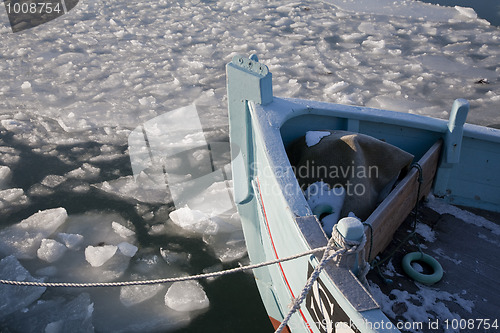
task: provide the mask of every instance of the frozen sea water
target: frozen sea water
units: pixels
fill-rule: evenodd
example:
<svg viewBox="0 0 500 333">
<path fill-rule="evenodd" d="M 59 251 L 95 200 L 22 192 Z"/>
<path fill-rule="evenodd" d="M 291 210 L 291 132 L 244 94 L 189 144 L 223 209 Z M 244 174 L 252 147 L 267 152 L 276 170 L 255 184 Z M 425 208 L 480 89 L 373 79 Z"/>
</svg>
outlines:
<svg viewBox="0 0 500 333">
<path fill-rule="evenodd" d="M 363 0 L 237 2 L 186 0 L 174 2 L 162 0 L 152 3 L 133 1 L 82 1 L 64 17 L 18 34 L 11 33 L 4 10 L 0 10 L 0 71 L 3 83 L 0 89 L 0 212 L 2 261 L 13 253 L 31 276 L 52 281 L 102 281 L 155 278 L 197 273 L 244 263 L 245 249 L 237 214 L 231 211 L 218 215 L 217 194 L 227 194 L 228 182 L 221 182 L 194 199 L 195 207 L 174 207 L 172 195 L 146 172 L 134 178 L 128 147 L 129 135 L 139 126 L 179 108 L 195 104 L 207 143 L 229 141 L 224 66 L 236 53 L 248 54 L 256 52 L 273 73 L 275 95 L 370 106 L 446 118 L 454 98 L 468 98 L 472 105 L 468 121 L 483 125 L 500 124 L 498 109 L 500 102 L 500 31 L 466 9 L 428 5 L 413 1 Z M 165 291 L 169 286 L 138 289 L 74 291 L 70 294 L 55 290 L 41 294 L 28 306 L 39 330 L 71 330 L 60 317 L 47 310 L 53 303 L 57 310 L 74 301 L 80 308 L 82 327 L 101 331 L 202 330 L 222 331 L 216 324 L 229 322 L 250 332 L 269 330 L 264 314 L 251 276 L 243 275 L 217 279 L 209 284 L 199 283 L 211 302 L 205 313 L 180 313 L 165 306 Z M 69 215 L 48 230 L 41 226 L 19 230 L 18 223 L 59 206 Z M 95 268 L 85 259 L 85 248 L 117 248 L 113 257 Z M 0 324 L 19 331 L 24 314 L 18 309 Z M 193 174 L 205 172 L 198 163 L 207 157 L 205 149 L 192 150 Z M 229 176 L 227 156 L 212 168 Z M 169 167 L 180 170 L 179 160 L 172 160 Z M 232 293 L 242 295 L 240 299 L 226 299 Z"/>
</svg>

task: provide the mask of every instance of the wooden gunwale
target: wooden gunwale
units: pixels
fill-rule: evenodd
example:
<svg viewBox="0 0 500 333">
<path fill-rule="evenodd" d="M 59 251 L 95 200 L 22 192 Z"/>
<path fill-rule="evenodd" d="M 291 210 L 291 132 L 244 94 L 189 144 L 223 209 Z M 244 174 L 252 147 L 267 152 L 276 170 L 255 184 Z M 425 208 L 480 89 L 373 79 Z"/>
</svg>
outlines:
<svg viewBox="0 0 500 333">
<path fill-rule="evenodd" d="M 365 222 L 371 225 L 373 232 L 373 245 L 368 241 L 365 248 L 366 258 L 369 262 L 372 260 L 389 245 L 396 231 L 409 214 L 414 207 L 417 200 L 419 172 L 417 168 L 412 168 L 408 173 L 390 193 L 387 197 L 375 210 Z M 441 149 L 443 144 L 443 140 L 438 140 L 424 155 L 418 162 L 422 169 L 423 182 L 421 186 L 419 200 L 428 195 L 431 189 L 438 165 Z M 370 240 L 370 230 L 367 230 L 367 236 Z M 368 258 L 370 247 L 371 245 L 371 257 Z"/>
</svg>

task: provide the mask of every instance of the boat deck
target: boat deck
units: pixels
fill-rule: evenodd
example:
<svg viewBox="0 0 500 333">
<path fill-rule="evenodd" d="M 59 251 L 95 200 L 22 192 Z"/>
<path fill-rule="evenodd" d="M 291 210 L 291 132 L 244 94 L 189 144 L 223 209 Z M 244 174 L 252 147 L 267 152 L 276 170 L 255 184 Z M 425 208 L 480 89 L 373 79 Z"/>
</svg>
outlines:
<svg viewBox="0 0 500 333">
<path fill-rule="evenodd" d="M 425 205 L 419 209 L 417 233 L 423 252 L 430 255 L 439 261 L 444 271 L 443 279 L 431 287 L 415 282 L 404 274 L 401 264 L 403 256 L 408 252 L 418 251 L 416 244 L 411 241 L 396 252 L 390 260 L 383 264 L 381 270 L 392 283 L 388 283 L 373 269 L 368 276 L 372 291 L 383 310 L 394 323 L 405 326 L 404 332 L 493 332 L 500 331 L 499 327 L 487 329 L 487 323 L 500 325 L 500 240 L 500 214 L 475 210 L 467 211 L 451 206 L 458 214 L 440 214 Z M 385 259 L 408 234 L 412 228 L 413 217 L 410 215 L 397 231 L 391 244 L 379 257 Z M 494 223 L 483 224 L 483 217 Z"/>
</svg>

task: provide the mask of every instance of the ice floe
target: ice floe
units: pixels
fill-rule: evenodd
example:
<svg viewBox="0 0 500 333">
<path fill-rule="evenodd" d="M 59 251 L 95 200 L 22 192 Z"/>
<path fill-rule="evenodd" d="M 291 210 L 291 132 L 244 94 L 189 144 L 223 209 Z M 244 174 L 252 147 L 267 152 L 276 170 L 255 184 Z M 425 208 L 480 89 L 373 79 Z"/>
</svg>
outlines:
<svg viewBox="0 0 500 333">
<path fill-rule="evenodd" d="M 138 249 L 138 247 L 129 243 L 125 242 L 122 242 L 118 244 L 117 247 L 121 253 L 125 255 L 125 256 L 132 257 L 137 253 Z"/>
<path fill-rule="evenodd" d="M 129 237 L 135 235 L 135 232 L 122 225 L 118 223 L 113 221 L 112 223 L 112 227 L 115 232 L 116 233 L 122 237 L 124 238 Z"/>
<path fill-rule="evenodd" d="M 0 231 L 0 253 L 7 255 L 13 255 L 19 259 L 32 259 L 37 256 L 37 252 L 43 240 L 54 233 L 67 219 L 68 215 L 64 208 L 56 208 L 39 212 L 20 222 L 12 226 L 6 228 Z"/>
<path fill-rule="evenodd" d="M 120 300 L 123 305 L 127 307 L 141 303 L 153 297 L 165 289 L 165 286 L 160 284 L 153 285 L 129 286 L 120 287 Z M 136 275 L 132 275 L 132 278 L 139 279 L 141 278 L 144 279 L 144 276 Z"/>
<path fill-rule="evenodd" d="M 176 282 L 170 286 L 165 296 L 165 304 L 169 307 L 177 311 L 192 311 L 204 309 L 208 307 L 210 303 L 206 294 L 200 284 L 195 281 L 187 281 L 183 282 Z"/>
<path fill-rule="evenodd" d="M 55 240 L 51 239 L 42 239 L 40 247 L 37 251 L 38 258 L 47 262 L 52 263 L 56 261 L 62 257 L 67 249 L 65 245 L 60 243 Z"/>
<path fill-rule="evenodd" d="M 92 267 L 99 267 L 101 266 L 114 256 L 117 250 L 117 246 L 111 245 L 104 245 L 100 246 L 88 246 L 85 250 L 85 259 L 89 262 Z"/>
<path fill-rule="evenodd" d="M 46 288 L 44 287 L 34 287 L 2 285 L 0 287 L 0 320 L 1 320 L 12 313 L 22 309 L 34 302 L 45 292 Z M 24 268 L 14 256 L 11 255 L 6 257 L 0 261 L 0 272 L 2 272 L 2 279 L 10 279 L 20 281 L 40 281 L 40 280 L 33 278 L 29 272 Z"/>
<path fill-rule="evenodd" d="M 88 293 L 84 292 L 76 296 L 71 296 L 59 297 L 49 300 L 41 300 L 10 316 L 6 321 L 7 326 L 19 332 L 45 332 L 49 333 L 68 332 L 82 332 L 89 333 L 94 332 L 94 326 L 92 322 L 94 310 L 94 303 L 92 302 Z"/>
<path fill-rule="evenodd" d="M 82 235 L 76 234 L 59 233 L 57 237 L 62 241 L 67 248 L 77 250 L 79 245 L 83 240 L 84 237 Z"/>
<path fill-rule="evenodd" d="M 9 167 L 7 166 L 0 166 L 0 190 L 6 189 L 9 182 L 12 176 L 12 173 Z"/>
<path fill-rule="evenodd" d="M 0 211 L 5 212 L 13 211 L 14 210 L 18 210 L 29 203 L 29 199 L 25 194 L 23 189 L 19 188 L 13 188 L 9 189 L 0 190 Z"/>
</svg>

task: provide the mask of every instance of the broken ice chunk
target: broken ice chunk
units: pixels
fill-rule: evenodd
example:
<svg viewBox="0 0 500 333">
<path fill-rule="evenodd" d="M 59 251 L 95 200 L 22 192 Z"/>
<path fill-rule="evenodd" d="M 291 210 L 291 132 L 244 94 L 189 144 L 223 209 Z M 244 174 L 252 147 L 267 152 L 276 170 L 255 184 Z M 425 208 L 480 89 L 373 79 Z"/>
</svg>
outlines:
<svg viewBox="0 0 500 333">
<path fill-rule="evenodd" d="M 7 166 L 0 166 L 0 190 L 7 188 L 7 185 L 10 180 L 12 176 L 12 174 L 10 168 Z"/>
<path fill-rule="evenodd" d="M 172 265 L 188 265 L 191 258 L 191 254 L 186 252 L 176 252 L 168 249 L 160 248 L 160 254 L 167 264 Z"/>
<path fill-rule="evenodd" d="M 139 249 L 135 246 L 131 244 L 126 242 L 122 242 L 117 245 L 118 248 L 122 254 L 129 257 L 133 257 L 136 253 L 138 250 Z"/>
<path fill-rule="evenodd" d="M 38 258 L 47 262 L 52 263 L 56 261 L 62 257 L 67 249 L 66 246 L 52 239 L 44 239 L 41 241 L 41 245 L 37 252 Z"/>
<path fill-rule="evenodd" d="M 64 182 L 67 179 L 63 176 L 57 175 L 49 175 L 45 177 L 41 182 L 42 185 L 52 188 L 56 187 Z"/>
<path fill-rule="evenodd" d="M 85 251 L 85 259 L 81 258 L 84 262 L 79 261 L 79 258 L 74 258 L 77 260 L 77 264 L 72 267 L 71 271 L 66 270 L 68 275 L 69 276 L 76 281 L 89 281 L 104 282 L 116 280 L 122 276 L 130 265 L 130 257 L 123 254 L 119 251 L 117 246 L 109 245 L 104 245 L 106 246 L 88 247 Z M 90 268 L 88 264 L 92 265 Z"/>
<path fill-rule="evenodd" d="M 78 234 L 83 236 L 84 238 L 82 245 L 86 246 L 91 245 L 95 246 L 98 244 L 116 245 L 125 240 L 113 230 L 112 225 L 113 220 L 122 225 L 128 223 L 119 214 L 113 213 L 109 214 L 105 213 L 91 212 L 79 215 L 71 215 L 68 220 L 67 227 L 64 231 L 69 234 Z M 131 243 L 132 243 L 132 240 L 127 240 Z"/>
<path fill-rule="evenodd" d="M 120 292 L 120 300 L 123 305 L 127 307 L 137 304 L 141 303 L 153 297 L 163 290 L 164 290 L 165 286 L 161 284 L 155 284 L 153 285 L 145 285 L 127 286 L 121 287 Z M 146 279 L 143 275 L 132 274 L 132 279 L 137 280 Z"/>
<path fill-rule="evenodd" d="M 89 294 L 85 293 L 81 293 L 76 298 L 58 297 L 48 300 L 41 300 L 11 315 L 5 321 L 8 331 L 17 332 L 46 332 L 44 333 L 79 332 L 86 333 L 94 332 L 92 321 L 94 306 L 91 302 Z"/>
<path fill-rule="evenodd" d="M 230 234 L 226 233 L 221 233 L 214 235 L 206 235 L 203 239 L 206 243 L 211 246 L 216 256 L 221 262 L 225 263 L 233 261 L 239 259 L 243 257 L 247 254 L 247 249 L 242 230 L 238 230 Z"/>
<path fill-rule="evenodd" d="M 161 223 L 163 224 L 159 224 L 153 225 L 151 226 L 149 231 L 148 232 L 149 235 L 153 236 L 160 235 L 165 233 L 165 224 Z"/>
<path fill-rule="evenodd" d="M 18 286 L 0 284 L 0 319 L 5 317 L 12 313 L 25 307 L 32 303 L 36 300 L 45 292 L 46 288 L 44 287 Z M 12 255 L 5 258 L 0 261 L 0 271 L 1 278 L 6 280 L 27 281 L 40 281 L 33 278 L 30 274 L 19 262 L 13 255 Z"/>
<path fill-rule="evenodd" d="M 111 245 L 105 245 L 103 246 L 98 246 L 96 247 L 92 246 L 88 246 L 85 250 L 85 258 L 93 267 L 97 267 L 101 266 L 106 262 L 113 257 L 117 250 L 117 246 Z"/>
<path fill-rule="evenodd" d="M 218 272 L 223 270 L 223 268 L 222 264 L 219 263 L 214 265 L 203 269 L 203 273 L 211 273 Z M 206 279 L 208 283 L 209 282 L 212 282 L 218 277 L 210 277 Z"/>
<path fill-rule="evenodd" d="M 37 251 L 40 246 L 42 240 L 53 234 L 55 230 L 65 222 L 67 218 L 67 211 L 63 208 L 56 208 L 38 212 L 20 222 L 1 231 L 0 232 L 0 253 L 7 255 L 13 254 L 17 259 L 34 259 L 37 255 Z"/>
<path fill-rule="evenodd" d="M 52 322 L 48 324 L 47 325 L 45 328 L 45 333 L 55 333 L 62 332 L 62 328 L 64 323 L 63 319 L 58 321 Z"/>
<path fill-rule="evenodd" d="M 181 282 L 176 282 L 171 285 L 165 296 L 165 304 L 170 308 L 177 311 L 192 311 L 204 309 L 209 306 L 209 301 L 207 296 L 201 285 L 196 281 L 185 281 Z"/>
<path fill-rule="evenodd" d="M 84 238 L 83 236 L 79 234 L 74 234 L 60 233 L 59 232 L 58 237 L 64 244 L 67 248 L 72 249 L 78 249 L 78 245 L 82 242 Z"/>
<path fill-rule="evenodd" d="M 124 238 L 135 235 L 135 232 L 122 225 L 119 223 L 113 221 L 112 223 L 112 227 L 115 233 L 119 235 Z"/>
<path fill-rule="evenodd" d="M 92 166 L 91 164 L 85 163 L 80 167 L 65 174 L 65 176 L 69 178 L 82 179 L 94 179 L 98 177 L 100 172 L 100 168 Z"/>
<path fill-rule="evenodd" d="M 152 254 L 154 255 L 148 254 L 150 255 L 145 255 L 141 256 L 135 260 L 134 269 L 135 270 L 145 275 L 152 276 L 154 271 L 156 271 L 158 267 L 162 267 L 159 264 L 162 262 L 158 255 Z"/>
<path fill-rule="evenodd" d="M 0 190 L 0 209 L 8 208 L 12 206 L 19 206 L 24 205 L 28 203 L 28 199 L 24 193 L 23 189 L 19 188 L 11 188 L 13 189 Z"/>
<path fill-rule="evenodd" d="M 171 202 L 169 195 L 165 190 L 164 178 L 160 178 L 159 176 L 164 177 L 163 173 L 156 175 L 152 175 L 141 172 L 135 179 L 134 176 L 126 176 L 113 180 L 103 182 L 99 184 L 94 184 L 92 186 L 105 192 L 113 196 L 117 196 L 122 199 L 142 202 L 147 203 L 159 203 L 163 204 Z"/>
<path fill-rule="evenodd" d="M 219 227 L 215 218 L 211 218 L 207 215 L 200 211 L 191 209 L 189 207 L 185 206 L 170 213 L 169 216 L 172 221 L 177 225 L 183 229 L 190 232 L 198 234 L 217 234 Z"/>
<path fill-rule="evenodd" d="M 26 92 L 31 92 L 32 85 L 31 84 L 29 81 L 24 81 L 21 86 L 21 89 Z"/>
</svg>

